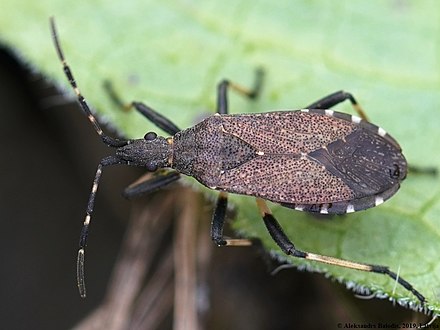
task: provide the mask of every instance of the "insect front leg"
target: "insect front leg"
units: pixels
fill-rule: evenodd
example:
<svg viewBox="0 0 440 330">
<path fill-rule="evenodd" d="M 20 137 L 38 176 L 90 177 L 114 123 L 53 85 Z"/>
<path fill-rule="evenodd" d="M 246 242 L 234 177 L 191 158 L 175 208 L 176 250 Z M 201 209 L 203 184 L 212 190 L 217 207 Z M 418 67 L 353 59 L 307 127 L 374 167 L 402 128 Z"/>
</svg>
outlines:
<svg viewBox="0 0 440 330">
<path fill-rule="evenodd" d="M 217 201 L 215 209 L 213 215 L 211 226 L 211 237 L 214 242 L 219 246 L 249 246 L 253 244 L 251 240 L 247 239 L 225 239 L 223 235 L 223 231 L 227 208 L 228 200 L 228 194 L 225 192 L 220 192 Z"/>
<path fill-rule="evenodd" d="M 175 171 L 162 171 L 155 176 L 146 180 L 139 180 L 125 189 L 122 194 L 125 198 L 129 199 L 133 198 L 159 190 L 168 185 L 176 181 L 180 178 L 180 174 Z M 148 175 L 152 175 L 149 172 Z"/>
<path fill-rule="evenodd" d="M 347 268 L 386 275 L 396 281 L 406 289 L 414 294 L 421 303 L 423 305 L 425 301 L 425 297 L 419 292 L 407 281 L 393 272 L 386 266 L 360 263 L 332 257 L 320 255 L 298 250 L 284 232 L 282 228 L 272 214 L 265 201 L 258 197 L 256 201 L 267 229 L 272 238 L 281 249 L 285 253 L 294 257 L 306 259 Z"/>
<path fill-rule="evenodd" d="M 131 105 L 133 107 L 140 113 L 146 117 L 150 121 L 157 126 L 169 134 L 173 135 L 182 130 L 176 126 L 173 122 L 145 104 L 140 102 L 132 102 Z"/>
<path fill-rule="evenodd" d="M 105 81 L 104 87 L 108 94 L 111 100 L 118 106 L 123 109 L 128 110 L 131 108 L 137 109 L 136 110 L 159 128 L 171 135 L 173 135 L 182 130 L 177 126 L 169 119 L 165 117 L 158 112 L 152 108 L 143 103 L 139 102 L 132 102 L 127 104 L 123 102 L 119 96 L 115 91 L 112 85 L 109 81 Z"/>
<path fill-rule="evenodd" d="M 227 98 L 228 88 L 231 88 L 237 92 L 250 99 L 256 99 L 260 95 L 263 83 L 264 72 L 260 67 L 256 71 L 256 75 L 254 85 L 251 90 L 242 86 L 226 80 L 221 81 L 218 85 L 217 92 L 217 108 L 216 113 L 221 114 L 228 114 L 228 100 Z"/>
<path fill-rule="evenodd" d="M 349 100 L 351 103 L 354 109 L 363 120 L 369 121 L 367 116 L 362 108 L 358 103 L 352 94 L 344 91 L 338 91 L 331 94 L 313 103 L 306 107 L 308 109 L 329 109 L 342 102 Z"/>
</svg>

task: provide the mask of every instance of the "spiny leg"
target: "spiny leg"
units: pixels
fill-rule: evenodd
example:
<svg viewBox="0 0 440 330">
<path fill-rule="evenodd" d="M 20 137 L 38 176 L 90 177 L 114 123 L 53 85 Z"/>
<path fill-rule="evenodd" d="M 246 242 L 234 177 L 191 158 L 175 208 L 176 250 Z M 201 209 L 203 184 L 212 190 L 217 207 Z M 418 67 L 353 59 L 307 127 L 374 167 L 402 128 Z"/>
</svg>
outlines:
<svg viewBox="0 0 440 330">
<path fill-rule="evenodd" d="M 256 75 L 254 85 L 251 90 L 242 86 L 226 80 L 221 81 L 218 85 L 217 94 L 217 108 L 216 112 L 219 114 L 228 114 L 228 101 L 227 96 L 228 88 L 231 88 L 237 92 L 251 99 L 256 99 L 261 92 L 262 86 L 263 84 L 264 72 L 260 67 L 256 71 Z"/>
<path fill-rule="evenodd" d="M 223 231 L 226 215 L 228 200 L 228 194 L 222 191 L 219 194 L 214 212 L 213 214 L 211 226 L 211 237 L 214 242 L 219 246 L 248 246 L 252 245 L 252 241 L 248 239 L 225 239 L 223 235 Z"/>
<path fill-rule="evenodd" d="M 387 266 L 376 265 L 360 263 L 332 257 L 320 255 L 298 250 L 286 235 L 277 221 L 273 216 L 265 201 L 257 197 L 256 200 L 257 204 L 269 233 L 272 238 L 285 254 L 292 256 L 343 267 L 359 270 L 387 275 L 396 281 L 406 289 L 414 294 L 418 298 L 422 305 L 425 303 L 425 297 L 414 288 L 411 284 L 395 273 L 389 270 Z"/>
<path fill-rule="evenodd" d="M 50 20 L 52 35 L 57 54 L 62 64 L 64 72 L 67 78 L 77 97 L 79 103 L 85 114 L 97 133 L 105 144 L 112 147 L 120 147 L 126 145 L 128 142 L 124 140 L 119 140 L 108 136 L 104 133 L 95 117 L 92 113 L 88 104 L 84 97 L 82 95 L 78 87 L 72 72 L 69 66 L 66 61 L 59 41 L 55 23 L 53 16 Z"/>
<path fill-rule="evenodd" d="M 313 103 L 306 107 L 308 109 L 329 109 L 342 102 L 346 100 L 350 101 L 354 109 L 363 120 L 369 121 L 367 116 L 362 108 L 358 103 L 352 94 L 344 91 L 338 91 L 331 94 Z"/>
<path fill-rule="evenodd" d="M 158 174 L 154 177 L 150 179 L 136 183 L 126 188 L 123 193 L 123 196 L 128 199 L 134 198 L 144 194 L 151 193 L 164 187 L 176 181 L 180 178 L 180 174 L 175 171 L 164 171 Z"/>
<path fill-rule="evenodd" d="M 173 135 L 182 130 L 173 123 L 173 122 L 145 104 L 140 102 L 132 102 L 128 104 L 124 103 L 119 96 L 115 91 L 112 85 L 109 81 L 104 82 L 104 87 L 109 95 L 112 101 L 121 108 L 124 109 L 129 110 L 130 108 L 134 108 L 151 122 L 161 129 L 168 133 L 168 134 Z"/>
<path fill-rule="evenodd" d="M 100 180 L 103 168 L 107 166 L 121 164 L 126 164 L 126 162 L 119 159 L 113 156 L 109 156 L 101 160 L 97 168 L 93 183 L 92 189 L 88 200 L 86 214 L 80 236 L 79 245 L 78 255 L 77 260 L 77 281 L 79 290 L 81 297 L 85 298 L 86 294 L 85 282 L 84 269 L 85 248 L 87 244 L 87 240 L 89 231 L 89 227 L 94 207 L 94 203 L 96 198 L 96 195 Z"/>
</svg>

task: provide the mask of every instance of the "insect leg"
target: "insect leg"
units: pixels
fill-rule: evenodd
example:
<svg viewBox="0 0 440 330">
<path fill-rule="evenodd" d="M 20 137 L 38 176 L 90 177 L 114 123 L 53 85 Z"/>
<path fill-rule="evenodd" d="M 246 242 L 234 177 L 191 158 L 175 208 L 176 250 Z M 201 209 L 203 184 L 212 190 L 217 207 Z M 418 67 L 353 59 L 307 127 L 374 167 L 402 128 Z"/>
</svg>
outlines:
<svg viewBox="0 0 440 330">
<path fill-rule="evenodd" d="M 438 169 L 434 167 L 426 167 L 412 166 L 410 163 L 408 166 L 408 172 L 412 174 L 419 174 L 437 176 L 438 174 Z"/>
<path fill-rule="evenodd" d="M 213 215 L 211 226 L 211 237 L 214 242 L 219 246 L 247 246 L 252 245 L 252 241 L 248 239 L 225 239 L 223 235 L 223 231 L 227 208 L 228 198 L 228 194 L 225 192 L 220 192 L 218 197 L 217 202 Z"/>
<path fill-rule="evenodd" d="M 98 122 L 95 117 L 92 113 L 88 104 L 84 97 L 82 95 L 71 70 L 65 59 L 58 37 L 55 22 L 53 17 L 51 17 L 50 20 L 52 35 L 54 44 L 59 58 L 62 64 L 64 72 L 67 78 L 77 97 L 79 103 L 85 114 L 97 133 L 101 138 L 103 142 L 109 146 L 114 147 L 120 147 L 126 145 L 128 141 L 115 139 L 106 135 L 102 130 Z"/>
<path fill-rule="evenodd" d="M 365 121 L 369 121 L 365 113 L 351 93 L 346 92 L 342 91 L 338 91 L 327 96 L 313 103 L 306 107 L 308 109 L 328 109 L 346 100 L 348 100 L 352 103 L 353 107 L 360 117 Z M 437 169 L 433 167 L 420 167 L 409 165 L 409 172 L 418 174 L 437 175 Z"/>
<path fill-rule="evenodd" d="M 132 106 L 154 124 L 169 134 L 173 135 L 182 130 L 176 126 L 173 122 L 156 111 L 143 103 L 137 102 L 132 102 Z"/>
<path fill-rule="evenodd" d="M 77 281 L 80 294 L 83 299 L 86 295 L 85 283 L 84 270 L 84 260 L 85 248 L 87 244 L 87 240 L 89 231 L 89 227 L 91 218 L 93 212 L 96 195 L 102 173 L 103 167 L 113 165 L 122 164 L 126 164 L 126 162 L 121 160 L 118 158 L 113 156 L 109 156 L 101 160 L 97 168 L 93 183 L 92 189 L 88 200 L 86 214 L 80 236 L 79 245 L 78 255 L 77 260 Z"/>
<path fill-rule="evenodd" d="M 358 103 L 352 94 L 344 91 L 338 91 L 331 94 L 313 103 L 306 107 L 308 109 L 328 109 L 346 100 L 350 101 L 354 109 L 363 120 L 368 121 L 368 118 L 362 108 Z"/>
<path fill-rule="evenodd" d="M 109 81 L 104 81 L 104 87 L 113 103 L 114 103 L 121 108 L 127 110 L 134 108 L 141 114 L 154 124 L 159 128 L 163 130 L 169 134 L 173 135 L 181 130 L 173 122 L 145 104 L 140 102 L 132 102 L 127 104 L 123 102 L 119 96 L 115 91 L 112 85 Z"/>
<path fill-rule="evenodd" d="M 254 86 L 250 89 L 226 80 L 221 81 L 218 85 L 217 92 L 217 108 L 216 112 L 219 114 L 228 114 L 228 103 L 227 94 L 228 88 L 231 88 L 237 92 L 251 99 L 256 99 L 261 92 L 263 81 L 264 76 L 264 72 L 261 68 L 257 68 Z"/>
<path fill-rule="evenodd" d="M 320 255 L 298 250 L 286 235 L 277 221 L 273 216 L 265 201 L 257 197 L 256 201 L 268 231 L 272 238 L 283 251 L 285 253 L 294 257 L 302 258 L 328 264 L 374 273 L 385 274 L 398 282 L 402 286 L 416 296 L 423 305 L 425 301 L 425 297 L 419 292 L 408 282 L 393 272 L 386 266 L 360 263 L 332 257 Z"/>
<path fill-rule="evenodd" d="M 125 198 L 129 199 L 161 189 L 166 186 L 176 181 L 180 178 L 180 174 L 175 171 L 164 171 L 159 173 L 154 177 L 144 181 L 138 182 L 128 187 L 124 190 L 122 194 Z M 149 172 L 148 175 L 152 175 Z"/>
</svg>

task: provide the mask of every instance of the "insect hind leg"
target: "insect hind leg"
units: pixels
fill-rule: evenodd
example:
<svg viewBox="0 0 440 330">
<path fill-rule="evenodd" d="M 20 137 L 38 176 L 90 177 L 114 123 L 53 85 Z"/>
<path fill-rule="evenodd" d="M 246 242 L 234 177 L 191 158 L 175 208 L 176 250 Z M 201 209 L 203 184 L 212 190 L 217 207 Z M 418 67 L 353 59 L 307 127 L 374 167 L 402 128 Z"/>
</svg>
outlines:
<svg viewBox="0 0 440 330">
<path fill-rule="evenodd" d="M 406 289 L 415 295 L 422 305 L 426 302 L 425 297 L 419 292 L 407 281 L 393 272 L 386 266 L 360 263 L 332 257 L 320 255 L 298 250 L 284 232 L 282 228 L 272 214 L 265 201 L 260 198 L 256 198 L 257 204 L 260 211 L 267 229 L 272 238 L 284 253 L 291 256 L 319 262 L 338 266 L 358 270 L 386 275 L 393 279 Z"/>
<path fill-rule="evenodd" d="M 308 109 L 323 109 L 321 110 L 329 109 L 344 101 L 349 100 L 351 103 L 354 109 L 361 118 L 366 121 L 369 121 L 364 111 L 352 94 L 344 91 L 337 91 L 337 92 L 330 94 L 311 104 L 306 107 Z"/>
</svg>

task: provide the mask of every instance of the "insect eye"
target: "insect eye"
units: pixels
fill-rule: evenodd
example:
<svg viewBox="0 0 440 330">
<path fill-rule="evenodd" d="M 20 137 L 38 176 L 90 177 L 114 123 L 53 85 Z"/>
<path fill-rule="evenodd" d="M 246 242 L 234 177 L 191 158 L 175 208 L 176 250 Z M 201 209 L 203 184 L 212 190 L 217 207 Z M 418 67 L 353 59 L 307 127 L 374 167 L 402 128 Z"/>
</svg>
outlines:
<svg viewBox="0 0 440 330">
<path fill-rule="evenodd" d="M 392 171 L 390 168 L 390 176 L 393 178 L 399 178 L 400 176 L 400 169 L 398 165 L 397 164 L 393 164 L 394 168 Z"/>
<path fill-rule="evenodd" d="M 153 132 L 149 132 L 145 134 L 144 139 L 148 141 L 150 141 L 154 140 L 157 136 L 157 134 Z"/>
<path fill-rule="evenodd" d="M 159 167 L 155 164 L 151 163 L 148 163 L 144 166 L 146 166 L 146 170 L 150 172 L 155 172 L 158 168 Z"/>
</svg>

